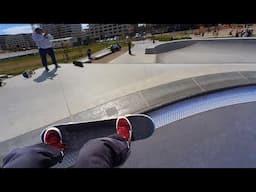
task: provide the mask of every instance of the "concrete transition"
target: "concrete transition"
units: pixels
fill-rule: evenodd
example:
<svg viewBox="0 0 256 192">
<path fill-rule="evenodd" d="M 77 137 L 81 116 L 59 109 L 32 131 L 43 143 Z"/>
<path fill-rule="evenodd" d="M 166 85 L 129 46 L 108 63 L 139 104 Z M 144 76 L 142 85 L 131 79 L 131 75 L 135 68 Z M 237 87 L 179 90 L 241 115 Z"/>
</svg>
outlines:
<svg viewBox="0 0 256 192">
<path fill-rule="evenodd" d="M 194 77 L 173 82 L 146 89 L 147 90 L 139 90 L 130 94 L 114 99 L 108 102 L 70 116 L 54 123 L 51 125 L 74 121 L 88 121 L 113 117 L 130 113 L 143 113 L 162 106 L 196 96 L 208 93 L 212 91 L 220 90 L 227 88 L 249 85 L 254 85 L 256 82 L 256 72 L 234 72 L 217 74 L 213 74 L 205 76 Z M 10 150 L 14 148 L 39 142 L 39 138 L 38 136 L 43 127 L 25 134 L 0 143 L 0 149 L 1 159 Z M 205 83 L 204 79 L 208 79 Z"/>
<path fill-rule="evenodd" d="M 159 45 L 154 48 L 146 48 L 145 54 L 156 54 L 156 63 L 171 64 L 207 64 L 211 63 L 220 64 L 233 63 L 231 64 L 242 63 L 256 63 L 256 55 L 254 54 L 256 50 L 256 38 L 236 38 L 238 39 L 230 38 L 220 38 L 218 39 L 185 40 L 166 43 Z"/>
<path fill-rule="evenodd" d="M 253 103 L 240 104 L 229 106 L 201 113 L 175 122 L 167 125 L 156 130 L 154 134 L 149 138 L 143 141 L 134 143 L 131 155 L 122 167 L 127 168 L 256 168 L 256 142 L 255 138 L 256 134 L 255 129 L 255 122 L 256 102 L 252 102 Z"/>
</svg>

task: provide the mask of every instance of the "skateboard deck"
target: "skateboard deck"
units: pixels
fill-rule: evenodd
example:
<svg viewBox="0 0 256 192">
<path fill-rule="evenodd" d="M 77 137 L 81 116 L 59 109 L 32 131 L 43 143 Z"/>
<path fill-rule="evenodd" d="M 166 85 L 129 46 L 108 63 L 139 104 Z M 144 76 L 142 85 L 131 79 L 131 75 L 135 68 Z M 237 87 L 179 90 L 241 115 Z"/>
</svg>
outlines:
<svg viewBox="0 0 256 192">
<path fill-rule="evenodd" d="M 73 61 L 73 64 L 76 66 L 80 67 L 84 67 L 84 64 L 88 63 L 92 63 L 93 62 L 89 59 L 85 59 L 81 60 L 77 60 Z"/>
<path fill-rule="evenodd" d="M 87 122 L 68 123 L 68 124 L 55 125 L 54 127 L 56 127 L 61 131 L 63 143 L 65 144 L 65 152 L 64 150 L 65 155 L 62 163 L 58 164 L 53 167 L 60 167 L 62 168 L 67 167 L 71 167 L 75 162 L 80 149 L 88 140 L 107 136 L 116 133 L 116 118 L 111 119 L 97 121 Z M 153 133 L 155 129 L 154 123 L 150 117 L 146 115 L 142 114 L 133 114 L 131 115 L 125 115 L 129 120 L 131 124 L 133 129 L 132 140 L 133 141 L 144 139 L 150 137 Z"/>
</svg>

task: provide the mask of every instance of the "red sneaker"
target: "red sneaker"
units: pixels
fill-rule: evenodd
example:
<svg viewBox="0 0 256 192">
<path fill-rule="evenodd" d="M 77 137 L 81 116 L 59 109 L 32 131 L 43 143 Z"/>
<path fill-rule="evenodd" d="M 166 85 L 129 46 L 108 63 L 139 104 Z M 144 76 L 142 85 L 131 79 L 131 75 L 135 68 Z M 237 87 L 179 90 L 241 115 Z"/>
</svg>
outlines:
<svg viewBox="0 0 256 192">
<path fill-rule="evenodd" d="M 61 133 L 59 129 L 55 127 L 49 127 L 51 128 L 46 128 L 46 129 L 42 131 L 41 135 L 41 139 L 43 143 L 47 144 L 61 151 L 64 151 L 64 144 L 62 142 L 62 137 Z"/>
<path fill-rule="evenodd" d="M 123 138 L 130 144 L 132 136 L 132 126 L 130 122 L 125 116 L 121 116 L 120 118 L 119 116 L 116 122 L 116 126 L 117 134 L 121 136 Z"/>
</svg>

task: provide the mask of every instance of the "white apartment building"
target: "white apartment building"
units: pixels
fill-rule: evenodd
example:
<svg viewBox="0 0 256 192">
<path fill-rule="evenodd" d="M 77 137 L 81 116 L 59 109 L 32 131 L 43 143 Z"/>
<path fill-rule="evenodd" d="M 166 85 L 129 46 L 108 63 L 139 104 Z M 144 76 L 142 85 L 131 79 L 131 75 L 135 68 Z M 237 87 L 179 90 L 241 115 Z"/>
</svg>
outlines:
<svg viewBox="0 0 256 192">
<path fill-rule="evenodd" d="M 88 27 L 90 27 L 86 30 L 87 36 L 88 36 L 92 39 L 96 39 L 96 40 L 108 38 L 112 38 L 116 36 L 128 35 L 134 33 L 135 27 L 135 25 L 131 24 L 89 24 Z"/>
<path fill-rule="evenodd" d="M 4 49 L 10 50 L 14 50 L 31 49 L 36 48 L 36 45 L 32 38 L 32 34 L 18 34 L 16 35 L 5 35 L 3 42 L 4 42 L 4 46 L 0 45 L 5 48 Z"/>
<path fill-rule="evenodd" d="M 82 31 L 82 27 L 81 24 L 40 24 L 40 27 L 47 31 L 49 33 L 55 38 L 53 39 L 58 39 L 70 37 L 76 38 L 80 37 Z"/>
</svg>

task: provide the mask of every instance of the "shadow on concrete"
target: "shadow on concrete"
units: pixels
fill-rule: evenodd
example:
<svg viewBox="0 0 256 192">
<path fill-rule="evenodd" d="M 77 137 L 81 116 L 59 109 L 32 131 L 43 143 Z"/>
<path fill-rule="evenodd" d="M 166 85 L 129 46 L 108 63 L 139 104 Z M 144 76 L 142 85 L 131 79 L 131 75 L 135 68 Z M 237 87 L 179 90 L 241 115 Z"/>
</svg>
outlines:
<svg viewBox="0 0 256 192">
<path fill-rule="evenodd" d="M 192 40 L 190 41 L 185 41 L 175 42 L 171 42 L 159 45 L 154 48 L 149 48 L 145 50 L 145 54 L 158 54 L 167 52 L 172 51 L 179 49 L 181 49 L 192 45 L 198 42 L 196 40 Z"/>
<path fill-rule="evenodd" d="M 137 56 L 134 54 L 128 54 L 131 56 Z"/>
<path fill-rule="evenodd" d="M 54 77 L 58 75 L 56 73 L 57 69 L 58 68 L 54 68 L 54 69 L 48 72 L 45 70 L 42 72 L 42 74 L 35 79 L 33 80 L 38 83 L 39 83 L 43 82 L 48 79 L 54 80 L 53 79 Z"/>
</svg>

